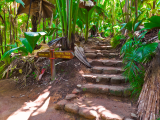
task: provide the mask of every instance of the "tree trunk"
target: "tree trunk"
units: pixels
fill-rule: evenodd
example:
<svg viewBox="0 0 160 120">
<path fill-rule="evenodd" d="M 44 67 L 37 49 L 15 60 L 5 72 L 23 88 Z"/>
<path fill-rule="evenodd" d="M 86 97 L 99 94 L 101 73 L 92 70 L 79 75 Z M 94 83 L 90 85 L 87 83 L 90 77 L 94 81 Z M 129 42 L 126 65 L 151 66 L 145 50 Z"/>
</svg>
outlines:
<svg viewBox="0 0 160 120">
<path fill-rule="evenodd" d="M 46 20 L 47 19 L 43 18 L 43 31 L 45 28 Z M 43 43 L 45 43 L 45 35 L 43 38 Z"/>
<path fill-rule="evenodd" d="M 149 67 L 146 72 L 144 80 L 144 84 L 140 95 L 139 97 L 138 104 L 138 111 L 137 113 L 140 120 L 156 120 L 159 114 L 159 106 L 160 100 L 159 102 L 160 95 L 159 97 L 160 89 L 160 85 L 159 87 L 160 81 L 160 45 L 159 43 L 156 54 L 155 56 L 151 62 Z"/>
<path fill-rule="evenodd" d="M 1 27 L 0 30 L 0 40 L 1 44 L 0 42 L 1 46 L 3 46 L 2 34 Z M 1 50 L 3 56 L 3 47 L 1 47 Z"/>
<path fill-rule="evenodd" d="M 33 15 L 31 19 L 32 23 L 32 32 L 37 32 L 37 23 L 38 17 Z"/>
<path fill-rule="evenodd" d="M 135 16 L 137 19 L 138 13 L 138 0 L 135 0 Z"/>
<path fill-rule="evenodd" d="M 126 19 L 126 23 L 130 22 L 129 21 L 129 16 L 128 13 L 129 15 L 128 4 L 129 6 L 128 0 L 125 0 L 125 7 Z"/>
<path fill-rule="evenodd" d="M 153 3 L 153 10 L 155 10 L 156 2 L 156 0 L 154 0 Z M 151 15 L 154 16 L 154 14 Z"/>
<path fill-rule="evenodd" d="M 6 50 L 6 44 L 7 46 L 6 41 L 6 23 L 5 19 L 6 21 L 5 12 L 5 8 L 4 10 L 4 23 L 5 21 L 4 26 L 4 34 L 5 46 L 5 52 Z"/>
<path fill-rule="evenodd" d="M 10 6 L 9 15 L 10 27 L 10 44 L 12 44 L 12 36 L 11 25 L 11 21 L 12 23 L 11 18 L 12 11 L 11 8 L 11 4 Z"/>
</svg>

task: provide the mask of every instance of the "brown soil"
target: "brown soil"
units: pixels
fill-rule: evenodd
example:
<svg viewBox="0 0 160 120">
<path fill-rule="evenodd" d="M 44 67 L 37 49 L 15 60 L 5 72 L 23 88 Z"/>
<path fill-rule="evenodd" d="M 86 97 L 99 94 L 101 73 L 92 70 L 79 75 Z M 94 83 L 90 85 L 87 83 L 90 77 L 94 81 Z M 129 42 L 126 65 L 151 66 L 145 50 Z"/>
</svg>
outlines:
<svg viewBox="0 0 160 120">
<path fill-rule="evenodd" d="M 33 84 L 27 84 L 29 85 L 21 89 L 18 88 L 20 88 L 13 79 L 10 79 L 0 80 L 0 120 L 86 120 L 84 119 L 79 116 L 67 113 L 63 111 L 58 111 L 54 109 L 54 105 L 59 101 L 65 98 L 66 95 L 71 93 L 74 88 L 76 88 L 77 84 L 81 84 L 86 83 L 86 82 L 82 76 L 83 73 L 87 73 L 89 70 L 89 68 L 87 68 L 76 58 L 75 58 L 71 60 L 57 60 L 57 63 L 59 63 L 56 67 L 56 71 L 57 75 L 56 79 L 54 81 L 50 81 L 50 69 L 48 68 L 41 81 L 37 82 L 31 82 Z M 84 95 L 80 94 L 79 93 L 78 98 L 87 97 L 87 99 L 92 101 L 99 105 L 103 106 L 109 109 L 112 107 L 111 105 L 115 104 L 115 109 L 110 109 L 113 113 L 118 111 L 124 113 L 126 117 L 129 117 L 131 112 L 132 112 L 136 111 L 135 110 L 133 106 L 135 105 L 131 104 L 130 99 L 121 99 L 114 97 L 112 97 L 112 101 L 110 96 L 103 97 L 105 96 L 103 95 L 98 95 L 82 94 Z M 47 59 L 44 60 L 40 62 L 41 66 L 44 62 L 48 63 Z M 32 81 L 33 77 L 29 77 L 31 81 Z M 123 102 L 125 102 L 125 105 L 122 105 Z"/>
</svg>

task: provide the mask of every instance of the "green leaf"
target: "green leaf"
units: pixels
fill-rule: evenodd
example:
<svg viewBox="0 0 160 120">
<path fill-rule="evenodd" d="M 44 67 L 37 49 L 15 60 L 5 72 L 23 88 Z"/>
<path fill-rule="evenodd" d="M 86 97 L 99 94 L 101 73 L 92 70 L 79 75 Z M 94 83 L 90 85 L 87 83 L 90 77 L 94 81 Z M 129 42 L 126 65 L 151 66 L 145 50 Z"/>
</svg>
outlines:
<svg viewBox="0 0 160 120">
<path fill-rule="evenodd" d="M 144 24 L 145 28 L 151 29 L 156 28 L 160 28 L 160 16 L 153 16 L 147 20 L 151 21 L 149 22 Z"/>
<path fill-rule="evenodd" d="M 134 27 L 136 23 L 141 16 L 142 15 L 147 11 L 144 11 L 140 13 L 137 17 L 137 18 L 134 19 L 133 26 Z M 143 20 L 143 19 L 142 18 L 142 20 Z"/>
<path fill-rule="evenodd" d="M 2 59 L 3 60 L 5 60 L 9 55 L 10 57 L 11 53 L 15 51 L 16 50 L 22 51 L 23 53 L 28 54 L 28 50 L 27 52 L 26 48 L 22 47 L 16 47 L 18 48 L 14 48 L 9 50 L 3 54 Z"/>
<path fill-rule="evenodd" d="M 43 31 L 46 32 L 46 36 L 51 36 L 55 30 L 58 30 L 58 28 L 47 28 Z"/>
<path fill-rule="evenodd" d="M 132 31 L 132 21 L 130 21 L 126 24 L 125 28 L 129 30 L 130 31 Z"/>
<path fill-rule="evenodd" d="M 142 33 L 138 36 L 138 39 L 141 39 L 145 37 L 145 34 L 149 31 L 146 31 Z"/>
<path fill-rule="evenodd" d="M 29 52 L 32 53 L 33 50 L 31 46 L 26 38 L 20 38 L 20 40 Z"/>
<path fill-rule="evenodd" d="M 136 31 L 138 27 L 145 19 L 142 19 L 142 20 L 136 23 L 135 23 L 134 27 L 134 31 Z"/>
<path fill-rule="evenodd" d="M 158 45 L 158 43 L 150 43 L 152 44 L 148 44 L 144 45 L 136 50 L 138 58 L 139 58 L 139 60 L 141 63 L 149 61 L 151 56 L 155 51 Z"/>
<path fill-rule="evenodd" d="M 34 49 L 36 44 L 40 37 L 46 35 L 46 33 L 44 32 L 26 32 L 24 33 L 25 37 L 30 45 L 31 45 L 32 49 Z"/>
<path fill-rule="evenodd" d="M 158 33 L 158 38 L 160 41 L 160 30 Z"/>
<path fill-rule="evenodd" d="M 86 18 L 87 20 L 86 14 L 87 10 L 82 8 L 79 8 L 78 13 L 78 18 L 84 23 L 82 24 L 86 24 Z"/>
<path fill-rule="evenodd" d="M 83 24 L 83 22 L 79 19 L 77 19 L 76 23 L 81 30 L 82 30 Z"/>
<path fill-rule="evenodd" d="M 120 31 L 124 28 L 126 27 L 127 23 L 123 23 L 122 25 L 121 23 L 122 27 L 120 30 Z"/>
<path fill-rule="evenodd" d="M 89 13 L 87 10 L 88 14 L 88 19 L 90 22 L 94 9 L 95 11 L 96 6 L 95 6 L 91 9 L 90 9 Z"/>
<path fill-rule="evenodd" d="M 24 8 L 25 3 L 21 0 L 16 0 L 17 3 L 20 3 Z"/>
</svg>

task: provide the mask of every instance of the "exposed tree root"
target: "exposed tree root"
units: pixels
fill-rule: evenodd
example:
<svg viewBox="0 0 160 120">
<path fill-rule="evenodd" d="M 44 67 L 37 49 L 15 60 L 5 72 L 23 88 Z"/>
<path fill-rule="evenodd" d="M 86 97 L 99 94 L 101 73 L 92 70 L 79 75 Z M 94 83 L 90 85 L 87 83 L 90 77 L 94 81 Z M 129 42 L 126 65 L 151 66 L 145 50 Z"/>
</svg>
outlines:
<svg viewBox="0 0 160 120">
<path fill-rule="evenodd" d="M 13 61 L 12 62 L 8 67 L 3 73 L 3 77 L 9 77 L 9 74 L 11 74 L 11 75 L 18 84 L 20 84 L 20 88 L 25 87 L 29 81 L 27 81 L 27 78 L 30 76 L 34 76 L 35 80 L 38 80 L 38 76 L 40 75 L 40 69 L 42 69 L 38 66 L 38 62 L 39 62 L 45 59 L 46 58 L 38 58 L 35 63 L 34 58 L 35 57 L 20 57 L 22 58 L 18 58 Z"/>
</svg>

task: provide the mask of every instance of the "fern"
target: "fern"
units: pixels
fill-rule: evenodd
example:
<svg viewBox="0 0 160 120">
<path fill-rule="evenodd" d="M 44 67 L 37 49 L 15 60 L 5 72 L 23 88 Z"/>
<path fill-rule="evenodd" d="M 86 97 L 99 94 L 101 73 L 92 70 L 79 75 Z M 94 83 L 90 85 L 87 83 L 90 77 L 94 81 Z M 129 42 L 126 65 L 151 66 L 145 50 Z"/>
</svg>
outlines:
<svg viewBox="0 0 160 120">
<path fill-rule="evenodd" d="M 129 81 L 131 86 L 133 89 L 133 94 L 139 95 L 140 91 L 141 91 L 144 80 L 145 68 L 144 70 L 143 64 L 149 61 L 154 54 L 156 49 L 158 45 L 158 43 L 154 43 L 148 44 L 142 43 L 140 40 L 135 38 L 134 40 L 129 40 L 122 46 L 121 51 L 121 55 L 123 55 L 123 62 L 125 66 L 124 67 L 124 73 L 123 73 Z"/>
</svg>

